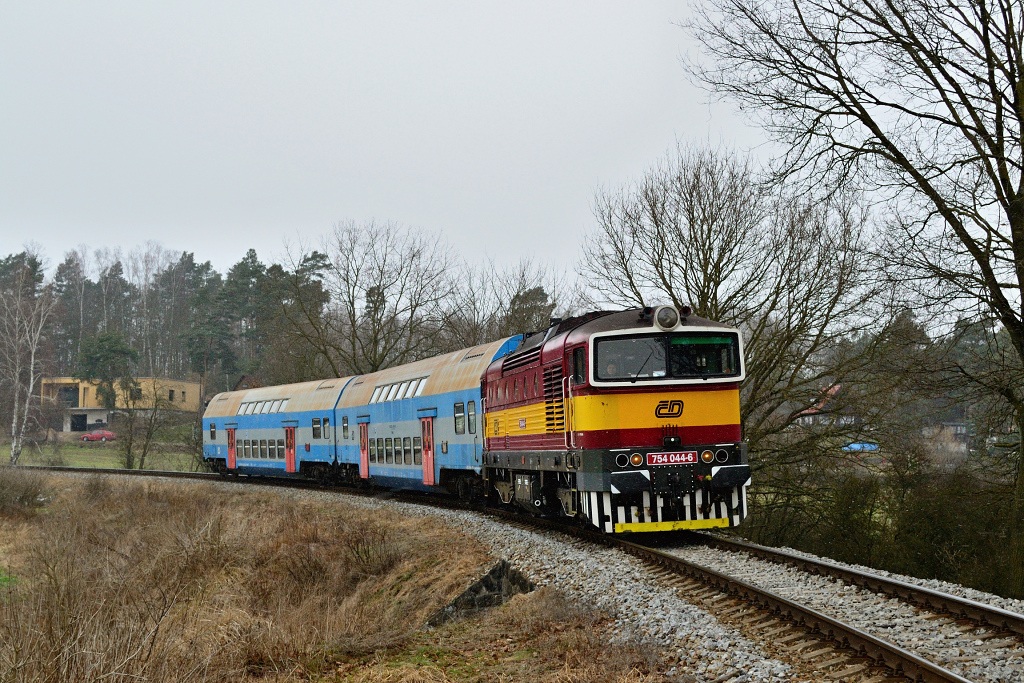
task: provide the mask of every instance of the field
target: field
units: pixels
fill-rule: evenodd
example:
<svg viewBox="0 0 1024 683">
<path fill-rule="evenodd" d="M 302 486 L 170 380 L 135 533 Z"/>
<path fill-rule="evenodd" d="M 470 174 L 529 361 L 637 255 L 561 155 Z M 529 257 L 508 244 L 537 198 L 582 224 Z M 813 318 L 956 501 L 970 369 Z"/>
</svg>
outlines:
<svg viewBox="0 0 1024 683">
<path fill-rule="evenodd" d="M 544 588 L 477 616 L 427 630 L 426 620 L 495 563 L 473 539 L 451 529 L 333 502 L 317 502 L 221 485 L 140 482 L 92 477 L 49 475 L 27 468 L 0 468 L 0 682 L 89 681 L 349 681 L 357 683 L 527 681 L 568 683 L 578 681 L 662 681 L 654 654 L 639 647 L 607 644 L 608 617 L 567 602 L 558 592 Z"/>
<path fill-rule="evenodd" d="M 88 468 L 116 468 L 123 467 L 124 457 L 119 450 L 120 445 L 118 441 L 84 443 L 76 440 L 68 439 L 64 441 L 25 448 L 19 461 L 19 465 L 30 465 L 62 466 Z M 147 458 L 145 470 L 163 470 L 186 471 L 194 470 L 195 458 L 181 446 L 169 443 L 157 443 Z M 6 462 L 9 451 L 9 442 L 1 444 L 4 448 L 0 457 L 0 462 Z"/>
</svg>

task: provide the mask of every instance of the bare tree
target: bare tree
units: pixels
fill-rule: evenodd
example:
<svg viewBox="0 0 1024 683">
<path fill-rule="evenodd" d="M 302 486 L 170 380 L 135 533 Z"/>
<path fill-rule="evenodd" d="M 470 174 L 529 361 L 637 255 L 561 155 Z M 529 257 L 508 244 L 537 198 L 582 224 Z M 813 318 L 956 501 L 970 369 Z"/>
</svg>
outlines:
<svg viewBox="0 0 1024 683">
<path fill-rule="evenodd" d="M 478 265 L 465 264 L 459 269 L 455 292 L 446 308 L 446 317 L 442 336 L 451 350 L 488 342 L 511 335 L 531 332 L 546 328 L 554 314 L 565 315 L 573 308 L 573 294 L 564 277 L 558 275 L 551 269 L 526 258 L 511 266 L 501 267 L 491 260 Z"/>
<path fill-rule="evenodd" d="M 145 469 L 146 460 L 153 448 L 157 431 L 165 421 L 167 411 L 170 406 L 167 397 L 167 388 L 156 380 L 147 382 L 147 387 L 143 388 L 142 384 L 131 376 L 126 376 L 119 379 L 117 386 L 121 404 L 124 408 L 118 442 L 125 469 Z"/>
<path fill-rule="evenodd" d="M 927 303 L 997 321 L 1005 328 L 1018 360 L 1024 358 L 1024 183 L 1022 179 L 1022 122 L 1024 115 L 1024 8 L 1015 0 L 910 0 L 903 2 L 788 0 L 710 0 L 689 28 L 707 49 L 707 60 L 689 65 L 697 79 L 760 116 L 767 129 L 788 151 L 778 171 L 818 182 L 825 178 L 853 179 L 889 202 L 891 235 L 881 251 L 892 274 Z M 1003 394 L 1014 413 L 1019 434 L 1024 435 L 1024 388 L 1018 384 Z M 1024 480 L 1018 463 L 1015 498 L 1019 523 L 1024 528 Z"/>
<path fill-rule="evenodd" d="M 454 261 L 447 246 L 437 237 L 392 223 L 371 222 L 360 225 L 353 222 L 339 223 L 324 241 L 325 260 L 317 268 L 323 291 L 302 288 L 306 278 L 297 278 L 291 283 L 292 297 L 283 307 L 297 334 L 315 350 L 335 375 L 362 374 L 436 354 L 436 333 L 443 319 L 443 304 L 449 300 L 454 288 L 451 268 Z M 292 273 L 302 273 L 303 259 L 293 259 Z"/>
<path fill-rule="evenodd" d="M 764 182 L 748 160 L 723 151 L 706 148 L 681 148 L 628 188 L 598 193 L 595 211 L 600 227 L 596 239 L 587 242 L 584 279 L 591 283 L 599 297 L 620 305 L 642 306 L 660 302 L 691 306 L 696 314 L 738 326 L 744 332 L 747 372 L 742 409 L 745 437 L 764 462 L 806 457 L 806 448 L 794 448 L 794 432 L 786 429 L 858 365 L 858 359 L 835 350 L 868 319 L 865 309 L 874 293 L 865 278 L 864 212 L 852 196 L 838 195 L 820 200 L 794 197 Z"/>
<path fill-rule="evenodd" d="M 12 399 L 10 430 L 11 441 L 10 464 L 16 465 L 22 452 L 34 394 L 42 373 L 40 354 L 50 315 L 56 303 L 52 285 L 43 283 L 42 264 L 33 253 L 24 252 L 5 260 L 0 285 L 0 381 L 10 387 Z"/>
</svg>

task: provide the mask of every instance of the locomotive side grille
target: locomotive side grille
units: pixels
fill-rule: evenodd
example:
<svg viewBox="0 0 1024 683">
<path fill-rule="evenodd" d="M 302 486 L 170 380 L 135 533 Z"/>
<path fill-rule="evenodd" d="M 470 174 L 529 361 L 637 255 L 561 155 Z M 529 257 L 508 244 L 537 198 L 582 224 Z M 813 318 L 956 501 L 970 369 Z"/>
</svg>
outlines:
<svg viewBox="0 0 1024 683">
<path fill-rule="evenodd" d="M 557 433 L 564 432 L 565 426 L 565 419 L 564 404 L 562 392 L 562 371 L 560 366 L 544 368 L 544 389 L 546 432 L 551 433 Z"/>
<path fill-rule="evenodd" d="M 507 358 L 502 367 L 502 373 L 503 375 L 512 370 L 533 364 L 539 360 L 540 354 L 540 347 L 535 348 L 520 354 Z"/>
</svg>

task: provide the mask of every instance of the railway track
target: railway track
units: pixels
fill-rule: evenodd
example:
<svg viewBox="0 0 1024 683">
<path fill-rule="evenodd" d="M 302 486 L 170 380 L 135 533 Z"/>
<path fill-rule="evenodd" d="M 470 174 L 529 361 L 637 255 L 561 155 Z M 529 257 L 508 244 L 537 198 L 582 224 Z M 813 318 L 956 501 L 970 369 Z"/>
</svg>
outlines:
<svg viewBox="0 0 1024 683">
<path fill-rule="evenodd" d="M 771 655 L 790 664 L 795 673 L 807 680 L 827 680 L 863 683 L 892 680 L 964 682 L 975 680 L 949 669 L 930 658 L 807 605 L 803 600 L 787 597 L 735 575 L 675 555 L 680 549 L 660 549 L 547 520 L 487 509 L 474 511 L 496 516 L 518 527 L 569 534 L 586 543 L 595 543 L 618 548 L 643 562 L 657 579 L 687 601 L 696 604 L 758 643 Z M 994 643 L 1008 636 L 1018 642 L 1024 626 L 1024 617 L 1008 611 L 879 576 L 834 566 L 750 544 L 697 534 L 696 542 L 732 553 L 750 553 L 769 563 L 785 563 L 802 571 L 850 583 L 937 612 L 937 626 L 961 621 L 995 630 Z M 180 479 L 224 480 L 208 473 L 129 472 L 118 470 L 88 470 L 92 473 L 172 477 Z M 438 500 L 433 497 L 394 495 L 395 500 L 424 505 L 465 508 L 463 504 Z M 739 670 L 718 677 L 718 681 L 744 681 L 744 672 Z M 296 480 L 281 481 L 266 479 L 267 484 L 296 486 Z M 48 468 L 57 471 L 82 472 L 74 468 Z M 301 481 L 301 488 L 317 488 L 316 484 Z M 1023 676 L 996 680 L 1024 680 Z"/>
<path fill-rule="evenodd" d="M 805 572 L 833 578 L 845 583 L 899 599 L 925 609 L 976 623 L 981 626 L 1003 631 L 1024 637 L 1024 615 L 983 603 L 877 574 L 835 564 L 777 549 L 716 535 L 692 533 L 686 536 L 689 541 L 725 551 L 744 553 L 776 563 L 795 567 Z"/>
</svg>

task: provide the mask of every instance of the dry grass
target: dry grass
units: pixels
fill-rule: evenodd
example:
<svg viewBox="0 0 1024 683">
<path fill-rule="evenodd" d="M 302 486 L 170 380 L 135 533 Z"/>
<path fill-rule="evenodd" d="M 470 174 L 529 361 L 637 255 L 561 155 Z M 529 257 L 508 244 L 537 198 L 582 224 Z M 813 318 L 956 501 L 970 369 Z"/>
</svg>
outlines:
<svg viewBox="0 0 1024 683">
<path fill-rule="evenodd" d="M 228 681 L 331 670 L 339 657 L 363 654 L 401 642 L 487 565 L 484 552 L 457 534 L 416 536 L 410 520 L 345 507 L 294 503 L 273 494 L 226 493 L 207 487 L 152 484 L 112 484 L 97 477 L 63 489 L 43 514 L 2 517 L 4 539 L 18 538 L 0 550 L 0 681 L 5 683 L 97 681 Z M 455 547 L 466 557 L 458 577 L 445 570 L 445 557 Z"/>
<path fill-rule="evenodd" d="M 606 638 L 610 621 L 607 616 L 572 604 L 561 593 L 549 587 L 527 594 L 515 596 L 506 604 L 472 619 L 450 624 L 435 631 L 420 633 L 400 649 L 376 653 L 373 657 L 341 666 L 337 672 L 338 680 L 354 683 L 425 683 L 472 682 L 590 683 L 594 682 L 653 683 L 669 680 L 656 672 L 668 666 L 653 649 L 637 646 L 609 644 Z"/>
<path fill-rule="evenodd" d="M 426 620 L 493 565 L 479 545 L 453 530 L 390 514 L 335 505 L 296 502 L 280 495 L 193 485 L 120 482 L 98 477 L 82 479 L 11 476 L 13 470 L 0 470 L 0 490 L 12 503 L 0 511 L 0 683 L 73 683 L 89 681 L 260 681 L 264 683 L 307 681 L 350 681 L 354 683 L 427 683 L 491 681 L 652 683 L 659 680 L 657 657 L 641 648 L 607 645 L 604 635 L 609 623 L 604 616 L 579 609 L 551 588 L 517 597 L 498 609 L 430 631 L 422 630 Z"/>
</svg>

